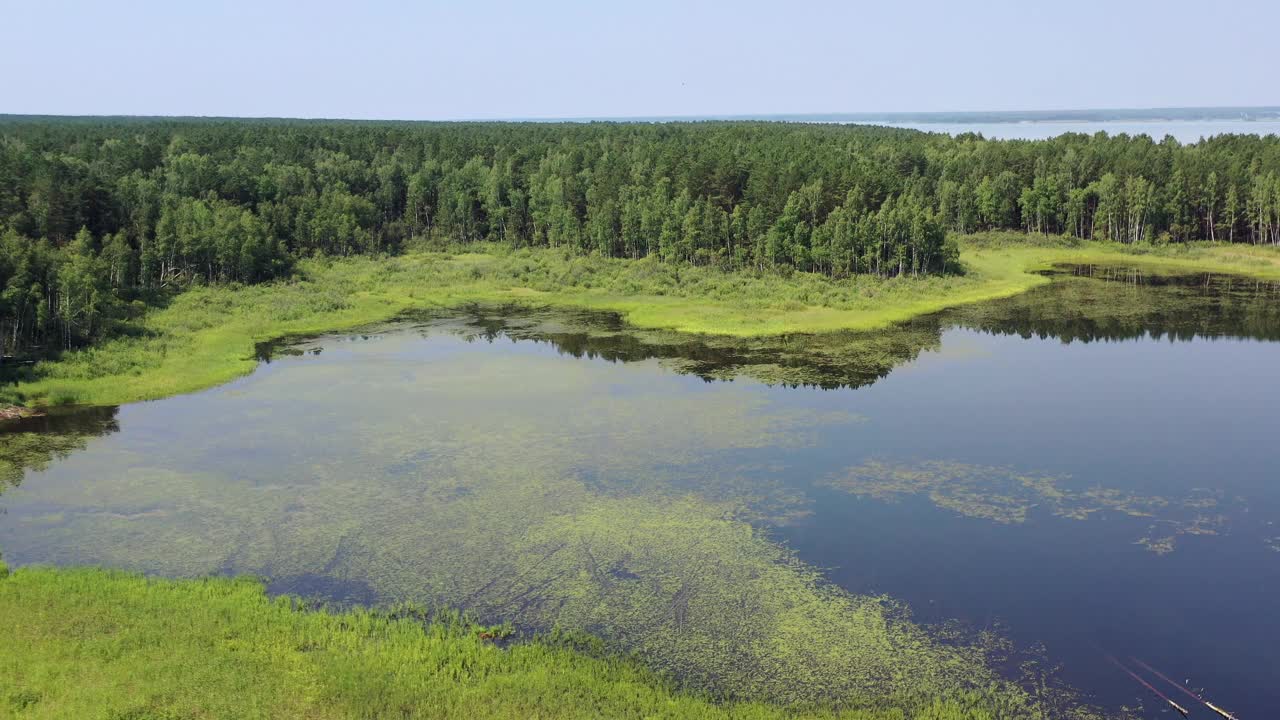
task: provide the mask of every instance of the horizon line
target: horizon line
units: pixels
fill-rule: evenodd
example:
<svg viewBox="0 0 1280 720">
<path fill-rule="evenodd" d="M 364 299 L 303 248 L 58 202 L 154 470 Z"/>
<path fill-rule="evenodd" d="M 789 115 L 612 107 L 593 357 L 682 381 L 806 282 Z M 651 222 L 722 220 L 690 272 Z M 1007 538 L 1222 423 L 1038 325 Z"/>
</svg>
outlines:
<svg viewBox="0 0 1280 720">
<path fill-rule="evenodd" d="M 1126 114 L 1130 116 L 1111 120 L 1181 121 L 1214 119 L 1229 120 L 1224 114 L 1274 113 L 1280 120 L 1280 105 L 1189 105 L 1115 108 L 1070 108 L 1002 110 L 858 111 L 657 114 L 653 115 L 581 115 L 547 116 L 460 117 L 439 119 L 411 118 L 365 118 L 330 116 L 157 114 L 139 113 L 87 113 L 79 114 L 0 112 L 0 119 L 30 118 L 172 120 L 246 120 L 275 121 L 290 120 L 324 122 L 455 123 L 507 122 L 511 123 L 610 122 L 780 121 L 816 118 L 898 122 L 913 122 L 912 118 L 938 118 L 933 120 L 923 119 L 914 122 L 963 122 L 980 122 L 980 118 L 1007 117 L 993 122 L 1012 122 L 1019 116 L 1034 116 L 1039 121 L 1082 120 L 1078 115 L 1103 113 Z M 1218 113 L 1217 117 L 1179 118 L 1134 115 L 1138 113 L 1165 113 L 1170 112 L 1186 113 L 1205 112 Z"/>
</svg>

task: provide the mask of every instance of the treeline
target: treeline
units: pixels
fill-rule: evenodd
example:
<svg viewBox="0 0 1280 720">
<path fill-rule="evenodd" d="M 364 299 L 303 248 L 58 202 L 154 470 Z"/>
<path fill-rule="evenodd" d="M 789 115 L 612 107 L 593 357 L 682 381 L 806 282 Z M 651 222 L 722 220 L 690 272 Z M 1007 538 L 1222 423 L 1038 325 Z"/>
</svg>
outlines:
<svg viewBox="0 0 1280 720">
<path fill-rule="evenodd" d="M 791 267 L 840 277 L 868 273 L 882 276 L 945 272 L 956 262 L 946 231 L 1016 229 L 1126 242 L 1142 240 L 1280 242 L 1280 139 L 1230 135 L 1187 146 L 1140 136 L 1070 135 L 1047 141 L 994 141 L 871 127 L 767 123 L 549 124 L 0 118 L 0 330 L 7 355 L 31 346 L 64 347 L 90 341 L 108 330 L 133 298 L 199 283 L 256 282 L 288 274 L 293 259 L 306 255 L 394 252 L 414 237 L 558 247 L 613 256 L 757 269 Z"/>
</svg>

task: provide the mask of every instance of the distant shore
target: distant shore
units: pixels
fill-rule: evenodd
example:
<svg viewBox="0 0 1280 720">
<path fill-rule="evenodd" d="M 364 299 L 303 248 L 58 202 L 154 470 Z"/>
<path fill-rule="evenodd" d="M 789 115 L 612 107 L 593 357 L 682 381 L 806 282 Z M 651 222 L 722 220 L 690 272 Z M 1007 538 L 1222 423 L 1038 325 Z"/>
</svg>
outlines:
<svg viewBox="0 0 1280 720">
<path fill-rule="evenodd" d="M 550 249 L 512 251 L 499 246 L 478 246 L 481 252 L 418 251 L 399 256 L 308 259 L 301 267 L 301 279 L 244 287 L 198 287 L 176 297 L 167 307 L 151 309 L 133 323 L 133 332 L 34 366 L 28 378 L 4 389 L 3 403 L 36 407 L 66 404 L 113 405 L 191 392 L 223 383 L 251 372 L 257 365 L 255 344 L 284 337 L 340 331 L 389 320 L 407 311 L 478 303 L 562 306 L 617 312 L 635 326 L 704 334 L 751 337 L 847 330 L 872 330 L 954 306 L 1012 296 L 1050 281 L 1040 272 L 1055 264 L 1129 264 L 1175 272 L 1216 272 L 1280 280 L 1280 248 L 1237 244 L 1139 245 L 1075 242 L 1051 236 L 994 233 L 959 238 L 964 275 L 836 279 L 813 273 L 724 271 L 709 267 L 667 265 L 654 259 L 630 260 L 583 256 Z"/>
</svg>

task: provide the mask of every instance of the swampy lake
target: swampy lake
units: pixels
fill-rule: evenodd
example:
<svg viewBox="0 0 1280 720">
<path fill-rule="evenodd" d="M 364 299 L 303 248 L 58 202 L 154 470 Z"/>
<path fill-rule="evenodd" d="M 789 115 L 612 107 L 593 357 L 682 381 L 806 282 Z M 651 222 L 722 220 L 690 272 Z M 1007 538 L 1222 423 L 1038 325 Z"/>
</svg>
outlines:
<svg viewBox="0 0 1280 720">
<path fill-rule="evenodd" d="M 258 371 L 226 386 L 157 402 L 58 413 L 8 426 L 0 437 L 0 546 L 8 563 L 98 564 L 167 576 L 246 573 L 265 577 L 269 589 L 341 604 L 410 601 L 459 607 L 533 631 L 559 627 L 587 630 L 665 672 L 723 695 L 822 701 L 906 682 L 926 690 L 972 670 L 966 648 L 980 642 L 982 663 L 1016 680 L 1019 664 L 1032 663 L 1104 708 L 1137 707 L 1139 716 L 1166 717 L 1165 708 L 1106 658 L 1138 658 L 1246 718 L 1272 716 L 1280 701 L 1280 392 L 1280 285 L 1223 276 L 1160 276 L 1123 268 L 1059 268 L 1052 283 L 1015 298 L 950 311 L 875 333 L 736 340 L 631 329 L 614 316 L 548 309 L 470 308 L 411 317 L 362 332 L 263 345 Z"/>
</svg>

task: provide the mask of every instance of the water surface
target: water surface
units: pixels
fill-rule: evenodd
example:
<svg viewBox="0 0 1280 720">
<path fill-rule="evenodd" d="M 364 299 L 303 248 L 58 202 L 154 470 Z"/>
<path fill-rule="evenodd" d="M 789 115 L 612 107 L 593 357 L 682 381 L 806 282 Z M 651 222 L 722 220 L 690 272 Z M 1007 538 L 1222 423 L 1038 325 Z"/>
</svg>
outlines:
<svg viewBox="0 0 1280 720">
<path fill-rule="evenodd" d="M 883 123 L 889 126 L 955 135 L 967 133 L 979 133 L 990 139 L 1042 140 L 1068 133 L 1092 134 L 1105 131 L 1109 135 L 1126 134 L 1130 136 L 1146 135 L 1158 141 L 1169 135 L 1185 144 L 1220 135 L 1233 134 L 1280 135 L 1280 120 L 1171 120 L 1115 121 L 1052 121 L 945 123 L 941 122 L 899 122 Z"/>
<path fill-rule="evenodd" d="M 802 700 L 845 697 L 909 677 L 923 690 L 963 681 L 937 660 L 951 652 L 936 628 L 958 622 L 965 638 L 993 629 L 1023 652 L 1039 647 L 1060 678 L 1110 708 L 1143 703 L 1151 718 L 1161 708 L 1104 658 L 1132 656 L 1208 689 L 1211 698 L 1247 717 L 1265 717 L 1279 702 L 1280 501 L 1273 436 L 1280 425 L 1280 385 L 1272 380 L 1280 351 L 1280 287 L 1228 277 L 1168 278 L 1118 270 L 1074 267 L 1052 284 L 1012 299 L 930 316 L 886 331 L 740 341 L 634 330 L 608 314 L 487 308 L 415 318 L 371 331 L 261 349 L 265 362 L 255 374 L 220 388 L 174 399 L 24 421 L 2 435 L 0 546 L 9 562 L 95 563 L 175 576 L 245 572 L 265 576 L 272 590 L 363 604 L 400 600 L 446 603 L 532 628 L 583 627 L 696 684 L 722 692 Z M 995 661 L 985 646 L 958 659 Z M 936 629 L 920 636 L 905 612 Z"/>
</svg>

